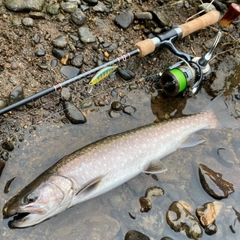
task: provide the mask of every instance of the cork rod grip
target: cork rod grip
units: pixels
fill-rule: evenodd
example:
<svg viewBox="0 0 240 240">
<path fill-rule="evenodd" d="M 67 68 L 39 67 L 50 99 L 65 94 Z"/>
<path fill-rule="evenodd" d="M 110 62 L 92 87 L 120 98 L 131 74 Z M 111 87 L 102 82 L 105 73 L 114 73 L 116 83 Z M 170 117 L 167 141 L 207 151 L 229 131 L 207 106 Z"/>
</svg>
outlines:
<svg viewBox="0 0 240 240">
<path fill-rule="evenodd" d="M 218 11 L 214 10 L 213 10 L 209 12 L 200 17 L 197 18 L 189 22 L 183 24 L 178 27 L 182 30 L 182 38 L 196 31 L 204 28 L 205 27 L 209 26 L 218 22 L 220 17 L 220 13 Z"/>
</svg>

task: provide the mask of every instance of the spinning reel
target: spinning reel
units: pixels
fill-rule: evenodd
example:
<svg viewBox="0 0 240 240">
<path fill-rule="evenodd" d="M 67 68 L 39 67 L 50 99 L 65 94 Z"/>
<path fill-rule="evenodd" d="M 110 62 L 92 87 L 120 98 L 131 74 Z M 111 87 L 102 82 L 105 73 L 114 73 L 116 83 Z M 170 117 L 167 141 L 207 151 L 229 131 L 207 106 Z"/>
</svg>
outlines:
<svg viewBox="0 0 240 240">
<path fill-rule="evenodd" d="M 185 93 L 188 89 L 189 94 L 192 95 L 196 93 L 200 86 L 203 80 L 207 78 L 211 72 L 211 69 L 209 63 L 213 53 L 217 46 L 221 38 L 222 34 L 222 28 L 229 28 L 231 24 L 240 14 L 240 6 L 233 3 L 226 13 L 219 22 L 220 26 L 218 33 L 213 44 L 210 49 L 208 53 L 201 57 L 195 57 L 186 53 L 177 50 L 173 43 L 175 37 L 162 41 L 162 46 L 166 47 L 176 56 L 181 59 L 181 61 L 167 68 L 163 73 L 159 73 L 161 87 L 164 93 L 170 96 L 175 96 L 181 92 Z"/>
<path fill-rule="evenodd" d="M 178 51 L 173 44 L 171 39 L 166 42 L 166 47 L 176 56 L 181 59 L 181 61 L 167 68 L 164 72 L 159 74 L 160 76 L 160 84 L 164 93 L 170 96 L 175 96 L 179 93 L 188 90 L 190 94 L 195 94 L 199 88 L 203 80 L 205 80 L 211 72 L 211 68 L 210 67 L 209 62 L 216 47 L 220 40 L 222 33 L 223 32 L 219 31 L 215 40 L 209 52 L 202 57 L 195 57 L 186 53 Z"/>
</svg>

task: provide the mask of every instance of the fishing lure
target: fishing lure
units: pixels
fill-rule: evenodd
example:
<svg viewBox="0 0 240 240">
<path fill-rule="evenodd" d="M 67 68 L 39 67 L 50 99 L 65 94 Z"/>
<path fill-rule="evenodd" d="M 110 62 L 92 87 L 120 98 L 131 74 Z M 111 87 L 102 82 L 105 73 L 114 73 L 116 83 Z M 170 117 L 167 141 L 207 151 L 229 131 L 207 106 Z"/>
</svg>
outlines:
<svg viewBox="0 0 240 240">
<path fill-rule="evenodd" d="M 89 86 L 92 86 L 96 84 L 108 76 L 118 68 L 118 67 L 119 66 L 116 65 L 112 66 L 106 67 L 97 72 L 97 73 L 92 79 L 89 83 Z"/>
</svg>

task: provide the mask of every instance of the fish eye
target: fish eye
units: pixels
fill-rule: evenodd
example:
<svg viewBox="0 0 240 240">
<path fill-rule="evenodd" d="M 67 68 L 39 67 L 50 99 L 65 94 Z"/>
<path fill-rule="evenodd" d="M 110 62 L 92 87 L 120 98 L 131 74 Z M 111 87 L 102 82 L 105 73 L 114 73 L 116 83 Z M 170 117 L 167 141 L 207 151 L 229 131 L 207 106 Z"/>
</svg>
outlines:
<svg viewBox="0 0 240 240">
<path fill-rule="evenodd" d="M 25 195 L 24 202 L 27 203 L 31 203 L 36 201 L 38 197 L 38 195 L 34 192 L 31 193 L 26 196 Z"/>
</svg>

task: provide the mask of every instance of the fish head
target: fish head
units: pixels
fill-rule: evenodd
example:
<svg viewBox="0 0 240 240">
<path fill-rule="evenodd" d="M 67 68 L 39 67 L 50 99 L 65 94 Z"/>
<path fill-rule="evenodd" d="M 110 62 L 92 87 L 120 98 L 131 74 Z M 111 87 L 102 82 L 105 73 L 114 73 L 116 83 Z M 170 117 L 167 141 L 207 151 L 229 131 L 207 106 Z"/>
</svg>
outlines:
<svg viewBox="0 0 240 240">
<path fill-rule="evenodd" d="M 68 208 L 73 196 L 73 185 L 72 181 L 67 178 L 63 177 L 59 175 L 55 175 L 48 178 L 44 181 L 40 182 L 36 179 L 24 188 L 13 197 L 4 205 L 3 210 L 3 214 L 4 218 L 14 217 L 9 223 L 10 228 L 23 228 L 35 225 L 59 213 Z"/>
</svg>

